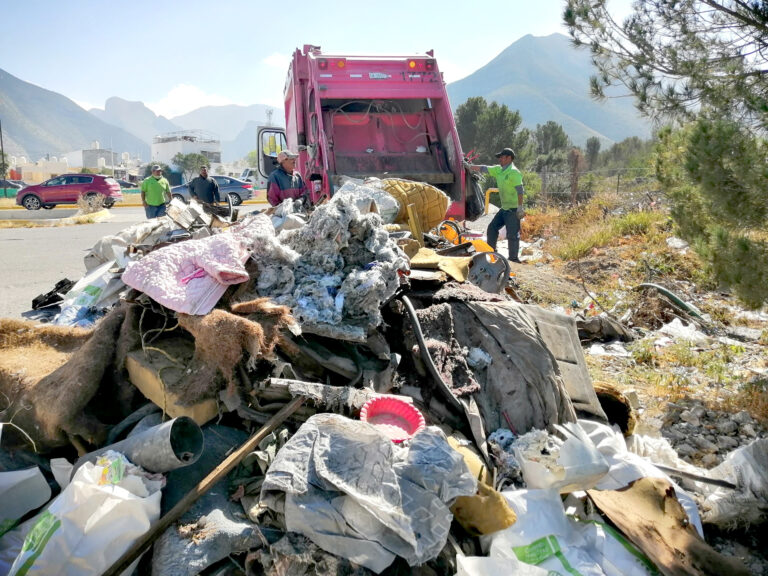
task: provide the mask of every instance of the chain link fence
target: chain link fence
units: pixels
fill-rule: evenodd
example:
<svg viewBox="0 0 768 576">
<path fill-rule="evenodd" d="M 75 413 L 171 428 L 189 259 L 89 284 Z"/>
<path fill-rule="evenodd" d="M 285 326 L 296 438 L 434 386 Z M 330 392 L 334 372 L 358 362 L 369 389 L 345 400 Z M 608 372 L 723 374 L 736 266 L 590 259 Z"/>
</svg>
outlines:
<svg viewBox="0 0 768 576">
<path fill-rule="evenodd" d="M 618 195 L 645 193 L 657 196 L 661 186 L 651 171 L 644 168 L 628 169 L 596 170 L 579 172 L 576 177 L 570 172 L 524 172 L 526 189 L 529 200 L 532 205 L 547 206 L 574 205 L 588 200 L 598 193 L 614 193 Z"/>
</svg>

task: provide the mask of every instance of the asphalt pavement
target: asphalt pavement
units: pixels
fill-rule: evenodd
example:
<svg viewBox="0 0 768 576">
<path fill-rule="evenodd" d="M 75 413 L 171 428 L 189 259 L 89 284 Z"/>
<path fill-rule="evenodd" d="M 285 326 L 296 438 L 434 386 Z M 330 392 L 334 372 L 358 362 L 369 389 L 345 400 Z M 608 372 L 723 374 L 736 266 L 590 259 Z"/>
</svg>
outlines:
<svg viewBox="0 0 768 576">
<path fill-rule="evenodd" d="M 111 218 L 106 222 L 55 227 L 19 228 L 0 229 L 0 317 L 22 318 L 22 313 L 30 311 L 33 298 L 52 289 L 59 280 L 66 278 L 77 282 L 85 273 L 83 258 L 93 245 L 104 236 L 111 235 L 145 219 L 144 210 L 140 207 L 115 207 L 110 212 Z M 45 211 L 63 218 L 69 215 L 66 209 Z M 242 213 L 264 207 L 257 205 L 244 205 L 240 207 Z"/>
<path fill-rule="evenodd" d="M 85 273 L 83 258 L 93 245 L 104 236 L 114 234 L 145 219 L 143 208 L 139 207 L 116 207 L 110 210 L 110 220 L 98 223 L 52 227 L 0 229 L 0 317 L 21 318 L 23 313 L 30 311 L 32 299 L 51 290 L 60 279 L 67 278 L 77 282 Z M 38 211 L 48 217 L 64 218 L 71 215 L 71 209 L 66 208 Z M 492 205 L 490 214 L 482 217 L 470 226 L 474 230 L 484 230 L 495 211 Z M 242 214 L 252 210 L 264 208 L 264 205 L 243 204 L 239 208 Z M 506 244 L 500 242 L 499 249 L 506 253 Z M 30 215 L 28 210 L 17 211 L 21 215 Z M 4 219 L 5 209 L 0 214 L 0 219 Z"/>
</svg>

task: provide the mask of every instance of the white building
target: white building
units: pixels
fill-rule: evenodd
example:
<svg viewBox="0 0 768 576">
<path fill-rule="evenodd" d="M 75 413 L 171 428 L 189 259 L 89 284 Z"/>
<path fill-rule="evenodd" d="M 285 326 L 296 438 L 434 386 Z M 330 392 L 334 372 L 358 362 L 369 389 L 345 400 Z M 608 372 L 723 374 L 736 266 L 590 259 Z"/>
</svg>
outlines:
<svg viewBox="0 0 768 576">
<path fill-rule="evenodd" d="M 168 133 L 153 137 L 151 148 L 151 163 L 163 163 L 171 166 L 173 157 L 177 154 L 200 154 L 206 157 L 212 165 L 221 163 L 221 142 L 214 134 L 201 130 L 187 130 L 176 132 Z"/>
<path fill-rule="evenodd" d="M 120 162 L 120 155 L 108 149 L 92 148 L 69 152 L 63 155 L 61 159 L 66 159 L 68 165 L 74 168 L 85 168 L 98 170 L 106 166 L 111 167 Z"/>
</svg>

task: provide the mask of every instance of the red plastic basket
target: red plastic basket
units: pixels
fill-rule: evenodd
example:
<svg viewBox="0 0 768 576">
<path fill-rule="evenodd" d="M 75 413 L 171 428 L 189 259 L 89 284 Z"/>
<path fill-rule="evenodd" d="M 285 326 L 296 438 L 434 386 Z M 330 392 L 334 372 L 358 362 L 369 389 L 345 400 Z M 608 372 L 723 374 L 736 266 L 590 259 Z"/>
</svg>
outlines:
<svg viewBox="0 0 768 576">
<path fill-rule="evenodd" d="M 396 398 L 383 396 L 371 399 L 364 404 L 360 413 L 361 421 L 371 423 L 394 442 L 399 443 L 412 437 L 425 427 L 425 420 L 420 411 L 412 405 Z"/>
</svg>

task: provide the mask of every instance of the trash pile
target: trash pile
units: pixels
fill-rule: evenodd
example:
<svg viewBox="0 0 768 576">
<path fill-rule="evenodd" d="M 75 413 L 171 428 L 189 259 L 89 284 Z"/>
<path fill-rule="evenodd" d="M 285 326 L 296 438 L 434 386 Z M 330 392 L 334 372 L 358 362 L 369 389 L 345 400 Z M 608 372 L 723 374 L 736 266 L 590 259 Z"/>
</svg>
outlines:
<svg viewBox="0 0 768 576">
<path fill-rule="evenodd" d="M 444 220 L 449 198 L 428 184 L 391 180 L 349 181 L 328 201 L 309 210 L 299 201 L 243 217 L 173 200 L 167 216 L 133 226 L 96 244 L 85 258 L 87 274 L 56 299 L 61 310 L 50 325 L 34 327 L 13 321 L 0 321 L 0 391 L 5 402 L 0 417 L 0 574 L 76 573 L 81 574 L 405 574 L 736 574 L 749 573 L 739 560 L 716 553 L 703 539 L 703 524 L 728 525 L 759 519 L 768 509 L 768 439 L 759 439 L 728 454 L 723 464 L 708 472 L 680 460 L 666 441 L 624 433 L 610 419 L 589 379 L 575 318 L 518 302 L 506 260 L 456 222 Z"/>
</svg>

